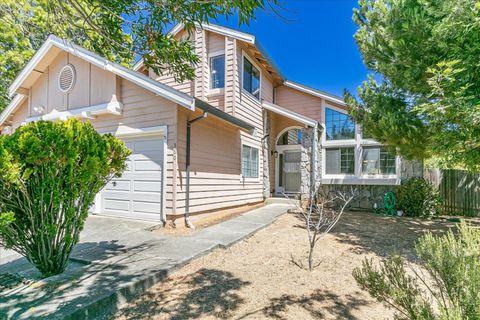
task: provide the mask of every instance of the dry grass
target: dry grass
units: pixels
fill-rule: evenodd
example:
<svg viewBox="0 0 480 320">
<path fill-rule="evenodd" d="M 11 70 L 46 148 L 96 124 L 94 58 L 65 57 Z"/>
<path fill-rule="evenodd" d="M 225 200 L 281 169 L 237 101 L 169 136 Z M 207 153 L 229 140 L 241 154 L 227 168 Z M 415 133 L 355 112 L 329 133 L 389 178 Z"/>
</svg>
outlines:
<svg viewBox="0 0 480 320">
<path fill-rule="evenodd" d="M 165 282 L 157 285 L 135 301 L 123 308 L 117 315 L 117 319 L 266 319 L 391 319 L 394 313 L 372 299 L 358 288 L 352 276 L 352 270 L 360 265 L 365 257 L 379 260 L 383 257 L 394 252 L 400 254 L 413 264 L 415 259 L 413 244 L 426 230 L 439 233 L 454 225 L 443 221 L 425 221 L 403 218 L 381 217 L 366 213 L 347 212 L 333 231 L 318 243 L 316 257 L 319 265 L 312 273 L 295 265 L 305 263 L 307 248 L 306 232 L 302 228 L 298 219 L 291 214 L 283 216 L 268 228 L 226 250 L 218 250 L 187 265 L 172 276 Z"/>
</svg>

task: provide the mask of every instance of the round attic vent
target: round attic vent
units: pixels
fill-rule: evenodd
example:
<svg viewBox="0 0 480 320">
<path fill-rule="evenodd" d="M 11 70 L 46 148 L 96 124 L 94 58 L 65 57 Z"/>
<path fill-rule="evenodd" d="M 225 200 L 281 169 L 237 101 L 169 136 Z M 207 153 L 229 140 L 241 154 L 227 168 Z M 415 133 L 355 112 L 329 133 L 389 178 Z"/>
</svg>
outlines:
<svg viewBox="0 0 480 320">
<path fill-rule="evenodd" d="M 76 78 L 76 74 L 74 66 L 70 64 L 66 64 L 61 70 L 59 74 L 58 82 L 59 88 L 63 93 L 67 93 L 71 91 L 73 88 L 75 84 Z"/>
</svg>

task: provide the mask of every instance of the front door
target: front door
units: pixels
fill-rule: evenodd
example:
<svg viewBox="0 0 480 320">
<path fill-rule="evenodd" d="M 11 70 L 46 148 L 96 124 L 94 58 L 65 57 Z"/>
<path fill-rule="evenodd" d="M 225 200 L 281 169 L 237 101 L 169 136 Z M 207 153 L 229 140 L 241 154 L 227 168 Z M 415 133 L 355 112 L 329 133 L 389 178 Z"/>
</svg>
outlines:
<svg viewBox="0 0 480 320">
<path fill-rule="evenodd" d="M 276 178 L 276 194 L 284 194 L 299 193 L 301 185 L 301 150 L 280 150 L 278 152 Z"/>
</svg>

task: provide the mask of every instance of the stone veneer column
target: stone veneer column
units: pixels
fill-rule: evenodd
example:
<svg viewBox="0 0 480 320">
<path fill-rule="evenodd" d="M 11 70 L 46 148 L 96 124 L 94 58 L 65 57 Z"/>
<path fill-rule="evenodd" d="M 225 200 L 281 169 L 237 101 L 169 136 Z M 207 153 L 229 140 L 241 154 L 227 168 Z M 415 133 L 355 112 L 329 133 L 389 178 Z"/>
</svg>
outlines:
<svg viewBox="0 0 480 320">
<path fill-rule="evenodd" d="M 308 198 L 310 192 L 311 180 L 311 172 L 312 168 L 311 165 L 311 154 L 313 134 L 313 128 L 302 128 L 302 135 L 301 158 L 301 188 L 300 190 L 302 198 Z"/>
</svg>

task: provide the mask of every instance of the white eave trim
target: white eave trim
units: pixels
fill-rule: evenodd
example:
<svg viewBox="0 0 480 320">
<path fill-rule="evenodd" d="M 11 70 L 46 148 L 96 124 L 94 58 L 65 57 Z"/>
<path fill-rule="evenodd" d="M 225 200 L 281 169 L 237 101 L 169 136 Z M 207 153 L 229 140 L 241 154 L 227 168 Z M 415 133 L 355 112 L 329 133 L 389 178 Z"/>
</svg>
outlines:
<svg viewBox="0 0 480 320">
<path fill-rule="evenodd" d="M 332 101 L 339 104 L 343 106 L 346 106 L 346 104 L 343 100 L 331 95 L 326 94 L 312 88 L 310 88 L 288 80 L 287 80 L 282 84 L 289 87 L 309 94 L 315 96 L 328 100 Z"/>
<path fill-rule="evenodd" d="M 13 96 L 18 89 L 35 67 L 53 46 L 57 47 L 94 65 L 100 68 L 111 72 L 137 85 L 154 93 L 178 104 L 190 110 L 195 110 L 195 102 L 194 98 L 188 95 L 152 79 L 140 73 L 109 61 L 90 51 L 54 36 L 51 35 L 16 78 L 9 89 L 9 95 Z"/>
<path fill-rule="evenodd" d="M 26 96 L 19 94 L 17 94 L 6 108 L 0 115 L 0 126 L 2 126 L 13 112 L 15 112 L 18 107 L 19 107 L 26 97 Z"/>
<path fill-rule="evenodd" d="M 262 101 L 262 105 L 265 109 L 281 115 L 293 120 L 297 121 L 311 127 L 316 127 L 318 126 L 318 122 L 313 119 L 306 117 L 302 115 L 286 109 L 274 104 L 268 102 Z"/>
<path fill-rule="evenodd" d="M 112 115 L 121 115 L 122 110 L 123 106 L 120 102 L 109 102 L 111 103 L 102 104 L 74 109 L 66 111 L 53 111 L 47 114 L 28 118 L 25 121 L 25 123 L 42 120 L 48 121 L 59 120 L 66 120 L 73 117 L 85 119 L 92 119 L 99 115 L 111 114 Z"/>
<path fill-rule="evenodd" d="M 255 44 L 255 36 L 250 34 L 235 30 L 217 25 L 213 24 L 204 23 L 199 25 L 200 28 L 205 30 L 210 31 L 240 40 L 251 44 Z M 183 23 L 179 23 L 174 27 L 170 30 L 168 34 L 174 35 L 183 29 L 184 26 Z"/>
<path fill-rule="evenodd" d="M 130 137 L 149 136 L 154 136 L 161 135 L 165 137 L 166 139 L 168 130 L 167 126 L 157 126 L 153 127 L 137 128 L 125 127 L 121 127 L 116 130 L 118 131 L 113 132 L 109 132 L 117 137 L 126 138 Z"/>
</svg>

